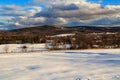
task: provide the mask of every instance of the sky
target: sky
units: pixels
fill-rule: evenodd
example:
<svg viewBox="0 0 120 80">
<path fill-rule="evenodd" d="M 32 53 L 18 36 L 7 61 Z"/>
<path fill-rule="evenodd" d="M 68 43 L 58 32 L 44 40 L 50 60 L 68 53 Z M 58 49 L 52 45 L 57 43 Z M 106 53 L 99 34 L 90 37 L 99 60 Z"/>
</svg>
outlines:
<svg viewBox="0 0 120 80">
<path fill-rule="evenodd" d="M 0 0 L 0 28 L 1 30 L 16 29 L 27 27 L 39 26 L 44 25 L 51 24 L 55 25 L 68 26 L 102 26 L 107 27 L 116 26 L 120 26 L 120 0 L 73 0 L 75 1 L 71 0 Z"/>
</svg>

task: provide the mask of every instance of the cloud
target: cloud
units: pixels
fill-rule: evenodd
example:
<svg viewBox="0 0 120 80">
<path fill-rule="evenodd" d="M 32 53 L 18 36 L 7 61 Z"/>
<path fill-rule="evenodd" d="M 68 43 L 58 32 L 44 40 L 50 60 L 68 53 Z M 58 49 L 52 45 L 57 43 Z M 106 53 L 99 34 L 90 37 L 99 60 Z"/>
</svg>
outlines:
<svg viewBox="0 0 120 80">
<path fill-rule="evenodd" d="M 61 2 L 57 0 L 51 0 L 55 2 L 51 3 L 51 2 L 49 3 L 44 1 L 40 1 L 36 0 L 34 1 L 38 3 L 41 2 L 42 4 L 46 4 L 49 6 L 46 9 L 40 12 L 35 14 L 34 17 L 40 17 L 51 18 L 49 19 L 54 18 L 54 19 L 57 18 L 61 18 L 65 19 L 67 18 L 69 22 L 67 23 L 73 22 L 71 21 L 75 22 L 76 21 L 81 23 L 84 22 L 92 22 L 97 20 L 98 21 L 102 19 L 111 17 L 120 16 L 120 6 L 115 6 L 107 5 L 107 6 L 103 8 L 102 6 L 101 8 L 101 4 L 91 3 L 90 3 L 85 0 L 76 0 L 73 2 L 70 0 L 62 0 L 62 2 Z M 105 22 L 104 24 L 106 25 Z M 64 3 L 65 2 L 67 3 Z"/>
<path fill-rule="evenodd" d="M 8 11 L 14 10 L 18 10 L 22 9 L 22 7 L 13 5 L 7 5 L 1 8 L 4 10 L 10 10 Z"/>
<path fill-rule="evenodd" d="M 3 5 L 5 6 L 0 6 L 0 11 L 1 11 L 0 15 L 0 19 L 2 22 L 3 20 L 5 24 L 0 26 L 6 29 L 10 29 L 9 28 L 11 29 L 20 27 L 21 28 L 26 27 L 24 26 L 28 26 L 30 25 L 25 25 L 25 23 L 22 24 L 20 21 L 22 21 L 23 18 L 23 22 L 25 17 L 28 21 L 29 21 L 32 16 L 37 13 L 41 11 L 41 7 L 39 6 L 32 6 L 26 5 L 28 6 L 22 6 L 8 5 Z M 36 21 L 34 18 L 33 22 Z M 26 24 L 28 24 L 27 21 L 26 22 L 25 20 Z"/>
<path fill-rule="evenodd" d="M 36 4 L 34 5 L 39 4 L 44 4 L 48 6 L 55 4 L 64 4 L 62 5 L 67 4 L 73 4 L 71 3 L 75 4 L 74 3 L 76 4 L 86 2 L 86 0 L 73 0 L 75 1 L 71 0 L 49 0 L 51 1 L 45 0 L 33 0 L 32 4 Z"/>
<path fill-rule="evenodd" d="M 0 26 L 4 25 L 4 23 L 2 22 L 0 22 Z"/>
<path fill-rule="evenodd" d="M 95 3 L 87 2 L 87 0 L 51 0 L 33 0 L 33 2 L 29 3 L 30 4 L 24 6 L 20 6 L 10 5 L 0 6 L 0 11 L 1 11 L 0 15 L 0 19 L 6 20 L 6 27 L 9 25 L 11 26 L 15 26 L 15 28 L 22 27 L 22 28 L 25 27 L 42 25 L 51 24 L 70 26 L 77 25 L 75 26 L 84 25 L 98 25 L 107 26 L 112 25 L 112 26 L 116 25 L 120 25 L 118 20 L 120 20 L 120 19 L 118 19 L 120 16 L 120 6 L 112 5 L 107 5 L 104 7 L 101 6 L 101 4 L 102 0 L 99 0 L 100 3 Z M 9 22 L 8 24 L 7 22 L 8 20 Z"/>
<path fill-rule="evenodd" d="M 80 8 L 76 5 L 74 4 L 71 4 L 67 5 L 52 5 L 52 8 L 61 10 L 65 11 L 63 10 L 78 10 Z"/>
</svg>

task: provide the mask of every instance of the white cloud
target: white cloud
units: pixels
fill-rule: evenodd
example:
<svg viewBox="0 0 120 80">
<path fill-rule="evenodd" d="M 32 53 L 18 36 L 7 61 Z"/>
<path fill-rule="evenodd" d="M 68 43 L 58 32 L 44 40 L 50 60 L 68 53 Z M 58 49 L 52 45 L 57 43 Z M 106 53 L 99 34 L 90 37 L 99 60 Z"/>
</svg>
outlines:
<svg viewBox="0 0 120 80">
<path fill-rule="evenodd" d="M 3 20 L 8 20 L 13 24 L 15 25 L 14 21 L 18 21 L 17 22 L 24 27 L 27 26 L 34 26 L 38 25 L 53 24 L 59 25 L 68 24 L 77 23 L 83 25 L 81 24 L 86 25 L 84 24 L 88 25 L 94 23 L 96 26 L 98 22 L 100 24 L 107 26 L 105 25 L 113 25 L 110 23 L 115 23 L 119 25 L 120 23 L 118 23 L 117 18 L 120 17 L 120 6 L 112 5 L 108 5 L 104 7 L 102 7 L 100 3 L 103 1 L 101 0 L 99 0 L 99 3 L 93 3 L 87 2 L 87 0 L 53 0 L 33 0 L 33 2 L 31 2 L 31 5 L 21 6 L 10 5 L 4 6 L 0 6 L 0 12 L 1 10 L 0 17 L 1 15 L 0 19 L 1 19 L 5 17 L 7 18 Z M 105 20 L 107 23 L 101 21 L 102 20 L 104 21 L 105 18 L 107 20 Z M 40 5 L 44 5 L 44 9 L 43 6 Z M 14 17 L 14 20 L 13 19 Z"/>
<path fill-rule="evenodd" d="M 39 1 L 41 0 L 34 0 L 34 3 L 43 4 L 45 4 L 49 6 L 45 9 L 47 10 L 44 10 L 36 14 L 35 17 L 42 17 L 40 16 L 47 18 L 51 18 L 49 19 L 54 18 L 54 19 L 56 18 L 60 18 L 67 19 L 65 18 L 69 19 L 66 21 L 73 22 L 71 21 L 84 22 L 92 22 L 98 20 L 100 20 L 104 18 L 117 17 L 115 16 L 120 17 L 120 6 L 107 5 L 107 6 L 103 8 L 102 6 L 101 8 L 101 4 L 91 3 L 90 3 L 85 0 L 73 0 L 75 1 L 69 0 L 57 0 L 47 1 L 46 3 L 46 0 L 42 1 L 44 0 Z M 73 4 L 79 8 L 77 9 L 71 9 L 71 10 L 68 8 L 66 8 L 67 5 L 67 7 L 72 4 Z M 102 0 L 99 1 L 102 2 Z M 66 9 L 64 9 L 65 7 Z"/>
</svg>

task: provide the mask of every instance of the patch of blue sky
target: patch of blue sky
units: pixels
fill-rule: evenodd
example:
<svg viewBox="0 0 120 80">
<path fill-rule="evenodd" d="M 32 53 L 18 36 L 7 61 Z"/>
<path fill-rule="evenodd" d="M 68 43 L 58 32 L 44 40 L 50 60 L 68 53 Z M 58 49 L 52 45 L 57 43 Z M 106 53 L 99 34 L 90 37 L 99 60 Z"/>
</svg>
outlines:
<svg viewBox="0 0 120 80">
<path fill-rule="evenodd" d="M 0 0 L 0 5 L 20 5 L 20 6 L 28 4 L 30 1 L 31 0 Z"/>
</svg>

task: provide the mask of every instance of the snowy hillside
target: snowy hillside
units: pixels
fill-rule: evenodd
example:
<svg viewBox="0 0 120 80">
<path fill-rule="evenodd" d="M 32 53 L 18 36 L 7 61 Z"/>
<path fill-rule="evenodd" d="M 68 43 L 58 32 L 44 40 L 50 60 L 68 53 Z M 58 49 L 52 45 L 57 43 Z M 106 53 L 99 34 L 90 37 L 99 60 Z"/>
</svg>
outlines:
<svg viewBox="0 0 120 80">
<path fill-rule="evenodd" d="M 87 50 L 77 51 L 53 52 L 29 53 L 30 54 L 26 53 L 20 54 L 22 53 L 14 54 L 0 54 L 0 72 L 1 72 L 0 76 L 0 80 L 120 80 L 120 49 L 105 50 L 105 49 L 103 50 Z"/>
</svg>

